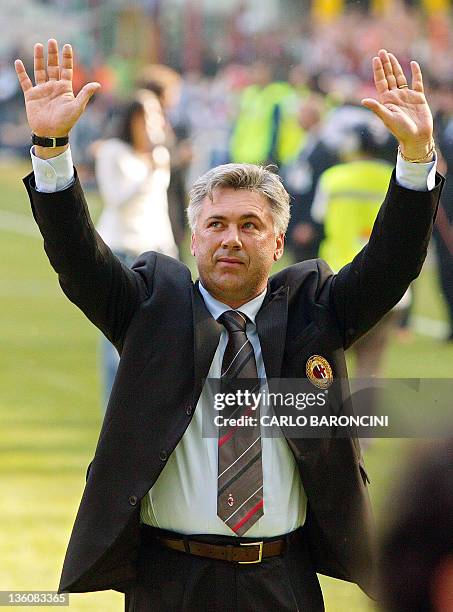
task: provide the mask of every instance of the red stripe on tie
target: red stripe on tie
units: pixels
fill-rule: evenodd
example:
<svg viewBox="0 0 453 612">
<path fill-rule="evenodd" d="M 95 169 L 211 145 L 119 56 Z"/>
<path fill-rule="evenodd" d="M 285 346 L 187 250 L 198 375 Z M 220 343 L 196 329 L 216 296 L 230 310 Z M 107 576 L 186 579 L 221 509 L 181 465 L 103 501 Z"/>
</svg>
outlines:
<svg viewBox="0 0 453 612">
<path fill-rule="evenodd" d="M 224 444 L 230 440 L 239 426 L 237 425 L 233 427 L 225 434 L 225 435 L 220 438 L 218 438 L 218 447 L 220 448 Z M 245 413 L 244 412 L 244 416 L 249 416 L 252 411 L 252 406 L 248 407 Z"/>
<path fill-rule="evenodd" d="M 259 509 L 263 507 L 263 499 L 262 499 L 235 525 L 234 526 L 230 528 L 235 532 L 238 530 L 256 513 Z"/>
<path fill-rule="evenodd" d="M 218 439 L 218 447 L 220 448 L 224 444 L 233 436 L 236 429 L 237 429 L 237 425 L 235 428 L 233 428 L 226 434 L 221 438 Z"/>
</svg>

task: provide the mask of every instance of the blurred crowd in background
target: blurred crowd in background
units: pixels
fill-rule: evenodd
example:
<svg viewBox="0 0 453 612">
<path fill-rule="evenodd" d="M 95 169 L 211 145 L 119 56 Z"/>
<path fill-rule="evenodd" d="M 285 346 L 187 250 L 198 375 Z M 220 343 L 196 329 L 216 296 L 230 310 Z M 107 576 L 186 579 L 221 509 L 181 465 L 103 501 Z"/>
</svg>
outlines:
<svg viewBox="0 0 453 612">
<path fill-rule="evenodd" d="M 180 246 L 186 233 L 185 210 L 188 189 L 195 179 L 214 165 L 230 162 L 274 164 L 292 197 L 292 218 L 287 236 L 287 245 L 295 261 L 323 255 L 335 270 L 348 261 L 366 243 L 396 156 L 396 144 L 373 114 L 359 105 L 362 98 L 375 95 L 370 61 L 380 47 L 395 52 L 409 78 L 411 59 L 417 59 L 422 66 L 428 98 L 434 113 L 439 169 L 448 177 L 434 235 L 440 282 L 450 318 L 446 338 L 453 340 L 453 176 L 453 61 L 452 12 L 446 0 L 403 2 L 399 0 L 376 0 L 367 2 L 268 0 L 265 7 L 249 0 L 220 4 L 207 0 L 137 0 L 131 3 L 90 0 L 27 0 L 28 10 L 23 12 L 7 0 L 14 37 L 3 40 L 0 64 L 0 153 L 28 157 L 30 138 L 12 58 L 23 57 L 31 75 L 30 36 L 37 40 L 27 14 L 46 21 L 48 36 L 59 36 L 59 30 L 51 31 L 53 20 L 65 16 L 65 41 L 72 42 L 76 53 L 74 93 L 90 80 L 101 82 L 102 87 L 71 134 L 71 152 L 84 186 L 103 189 L 99 183 L 107 170 L 95 171 L 100 157 L 105 157 L 105 140 L 120 139 L 142 156 L 165 147 L 169 153 L 168 209 L 175 245 Z M 134 143 L 130 131 L 126 137 L 124 119 L 139 98 L 149 142 Z M 341 164 L 341 170 L 326 175 L 326 170 Z M 374 344 L 372 354 L 379 354 L 380 348 Z M 176 253 L 172 239 L 170 247 L 169 254 Z M 378 363 L 370 368 L 379 375 Z"/>
</svg>

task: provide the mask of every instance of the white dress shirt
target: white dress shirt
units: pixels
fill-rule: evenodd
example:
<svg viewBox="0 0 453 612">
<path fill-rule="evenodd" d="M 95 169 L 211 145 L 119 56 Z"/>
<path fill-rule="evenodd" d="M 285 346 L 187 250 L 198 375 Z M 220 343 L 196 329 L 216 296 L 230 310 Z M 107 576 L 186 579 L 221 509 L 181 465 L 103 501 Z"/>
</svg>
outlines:
<svg viewBox="0 0 453 612">
<path fill-rule="evenodd" d="M 172 454 L 156 482 L 141 502 L 141 521 L 149 525 L 185 534 L 234 534 L 217 515 L 217 482 L 218 446 L 216 438 L 202 438 L 202 414 L 207 395 L 203 389 L 191 422 Z M 258 538 L 275 536 L 290 532 L 303 524 L 306 516 L 307 500 L 294 457 L 284 437 L 272 438 L 262 437 L 262 452 L 264 507 L 264 514 L 245 535 Z M 65 153 L 49 160 L 40 160 L 31 153 L 37 190 L 49 192 L 62 189 L 71 184 L 73 174 L 69 148 Z M 403 186 L 416 190 L 428 190 L 434 187 L 436 161 L 426 164 L 414 164 L 406 162 L 398 155 L 396 171 L 397 182 Z M 265 291 L 239 309 L 249 317 L 246 333 L 254 349 L 259 377 L 265 379 L 266 375 L 260 344 L 254 320 L 265 297 Z M 227 331 L 223 330 L 207 378 L 219 378 L 223 356 L 227 342 Z M 213 298 L 200 284 L 200 291 L 208 309 L 216 320 L 225 310 L 232 309 Z M 53 170 L 53 180 L 46 174 L 52 174 L 49 165 Z"/>
</svg>

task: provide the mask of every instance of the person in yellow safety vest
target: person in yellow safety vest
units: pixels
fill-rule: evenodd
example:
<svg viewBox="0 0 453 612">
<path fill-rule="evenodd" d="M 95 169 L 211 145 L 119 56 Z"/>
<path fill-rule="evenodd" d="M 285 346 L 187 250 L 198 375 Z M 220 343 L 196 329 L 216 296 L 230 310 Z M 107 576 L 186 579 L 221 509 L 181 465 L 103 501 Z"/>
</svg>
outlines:
<svg viewBox="0 0 453 612">
<path fill-rule="evenodd" d="M 320 177 L 311 212 L 313 220 L 324 225 L 324 239 L 321 243 L 319 255 L 336 271 L 351 261 L 354 257 L 368 242 L 374 222 L 387 190 L 393 167 L 389 162 L 377 158 L 378 149 L 370 129 L 365 125 L 358 125 L 354 131 L 358 143 L 356 152 L 349 155 L 350 161 L 333 166 L 325 171 Z M 398 308 L 405 306 L 410 297 L 407 293 L 398 305 L 389 313 L 369 332 L 352 346 L 356 359 L 355 377 L 359 379 L 367 379 L 381 376 L 383 358 L 390 334 L 396 322 Z"/>
<path fill-rule="evenodd" d="M 368 242 L 374 222 L 387 190 L 393 167 L 390 163 L 379 159 L 359 159 L 354 161 L 338 164 L 328 169 L 321 175 L 311 214 L 314 220 L 324 225 L 324 238 L 320 246 L 319 256 L 327 261 L 336 272 L 349 262 Z"/>
<path fill-rule="evenodd" d="M 306 132 L 302 127 L 299 120 L 299 110 L 302 102 L 308 98 L 310 94 L 310 90 L 307 84 L 307 75 L 302 65 L 296 65 L 291 68 L 288 75 L 289 88 L 287 94 L 278 105 L 278 111 L 279 115 L 277 141 L 277 154 L 278 162 L 283 165 L 290 163 L 300 153 L 306 142 L 307 136 Z"/>
<path fill-rule="evenodd" d="M 291 86 L 285 82 L 271 82 L 271 73 L 269 67 L 262 62 L 256 62 L 252 67 L 252 79 L 254 83 L 246 88 L 242 93 L 240 100 L 238 116 L 234 126 L 230 142 L 230 158 L 232 162 L 262 164 L 279 162 L 277 149 L 280 118 L 280 110 L 279 105 L 291 92 Z"/>
</svg>

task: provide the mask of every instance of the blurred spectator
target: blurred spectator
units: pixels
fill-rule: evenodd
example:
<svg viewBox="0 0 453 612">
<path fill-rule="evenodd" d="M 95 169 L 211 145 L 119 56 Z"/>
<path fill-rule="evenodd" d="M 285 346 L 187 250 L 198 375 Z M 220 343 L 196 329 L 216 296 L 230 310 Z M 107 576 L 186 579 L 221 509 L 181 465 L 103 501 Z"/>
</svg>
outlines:
<svg viewBox="0 0 453 612">
<path fill-rule="evenodd" d="M 0 59 L 0 104 L 14 97 L 19 90 L 19 87 L 16 74 L 13 66 L 13 62 L 8 58 L 8 60 Z"/>
<path fill-rule="evenodd" d="M 152 90 L 158 96 L 163 109 L 167 112 L 176 106 L 180 97 L 181 89 L 181 76 L 174 70 L 168 66 L 160 64 L 148 64 L 139 72 L 137 80 L 137 87 Z"/>
<path fill-rule="evenodd" d="M 186 175 L 193 157 L 192 148 L 188 132 L 188 126 L 181 122 L 173 126 L 171 122 L 171 111 L 178 104 L 181 93 L 181 77 L 177 72 L 167 66 L 158 64 L 151 64 L 144 67 L 139 74 L 137 83 L 138 87 L 151 91 L 156 95 L 161 105 L 165 121 L 165 141 L 170 153 L 170 180 L 167 193 L 168 203 L 168 211 L 176 244 L 180 246 L 183 241 L 186 227 L 185 210 L 187 200 Z"/>
<path fill-rule="evenodd" d="M 170 168 L 170 180 L 168 190 L 168 207 L 170 219 L 176 243 L 179 247 L 182 243 L 184 239 L 186 228 L 186 216 L 185 211 L 188 200 L 187 181 L 187 173 L 193 158 L 193 150 L 191 142 L 188 136 L 188 132 L 185 126 L 176 126 L 173 131 L 173 139 L 171 144 L 169 144 L 171 167 Z"/>
<path fill-rule="evenodd" d="M 174 238 L 168 213 L 167 192 L 170 176 L 170 160 L 168 150 L 165 146 L 165 121 L 159 101 L 151 92 L 142 90 L 136 94 L 136 99 L 125 106 L 118 118 L 116 137 L 100 142 L 96 154 L 96 178 L 104 206 L 98 225 L 100 235 L 122 261 L 130 265 L 140 253 L 152 250 L 178 258 L 178 251 Z M 118 354 L 113 345 L 103 338 L 103 351 L 102 360 L 104 379 L 104 407 L 107 403 L 119 360 Z"/>
<path fill-rule="evenodd" d="M 252 84 L 245 88 L 241 95 L 238 113 L 233 129 L 230 145 L 230 157 L 232 162 L 241 163 L 253 163 L 260 164 L 279 163 L 278 141 L 281 118 L 281 110 L 280 105 L 292 92 L 291 86 L 284 82 L 272 82 L 272 75 L 270 66 L 260 61 L 253 64 L 250 70 Z"/>
<path fill-rule="evenodd" d="M 444 171 L 446 181 L 443 191 L 434 230 L 434 239 L 436 248 L 440 283 L 447 308 L 449 330 L 446 340 L 453 342 L 453 86 L 450 81 L 437 84 L 436 96 L 438 109 L 435 118 L 435 126 L 437 146 L 445 164 Z"/>
<path fill-rule="evenodd" d="M 302 64 L 299 64 L 290 68 L 288 76 L 288 82 L 289 86 L 286 93 L 276 107 L 276 120 L 278 127 L 276 151 L 278 163 L 283 165 L 292 161 L 304 146 L 307 135 L 305 130 L 299 119 L 299 108 L 303 100 L 307 98 L 310 92 L 308 85 L 307 75 Z"/>
<path fill-rule="evenodd" d="M 20 97 L 20 89 L 15 72 L 12 58 L 0 59 L 0 147 L 9 154 L 22 156 L 29 154 L 30 144 L 30 133 L 23 110 Z"/>
<path fill-rule="evenodd" d="M 392 511 L 387 514 L 387 527 L 383 539 L 382 576 L 381 580 L 382 608 L 388 612 L 453 612 L 453 440 L 432 443 L 419 451 L 398 490 L 393 493 L 386 507 Z"/>
<path fill-rule="evenodd" d="M 84 113 L 71 132 L 71 147 L 72 157 L 77 167 L 79 177 L 85 187 L 94 187 L 95 180 L 94 175 L 95 155 L 97 147 L 95 143 L 99 143 L 106 131 L 111 115 L 112 110 L 110 98 L 104 95 L 102 88 L 99 93 L 95 94 L 91 99 Z"/>
<path fill-rule="evenodd" d="M 234 81 L 237 73 L 228 66 L 225 70 L 221 70 L 211 79 L 198 74 L 192 73 L 186 76 L 183 82 L 180 101 L 177 107 L 171 114 L 173 125 L 186 128 L 192 145 L 193 157 L 186 181 L 190 186 L 198 177 L 215 165 L 229 161 L 228 143 L 233 112 L 236 85 Z"/>
<path fill-rule="evenodd" d="M 368 241 L 378 212 L 385 196 L 393 169 L 393 165 L 379 157 L 379 143 L 368 124 L 359 124 L 350 130 L 347 150 L 343 149 L 343 159 L 349 160 L 344 163 L 338 164 L 325 171 L 320 177 L 312 208 L 312 218 L 318 223 L 324 226 L 324 238 L 320 246 L 319 254 L 336 272 L 352 260 Z M 359 379 L 382 376 L 382 366 L 384 353 L 389 340 L 391 331 L 395 324 L 395 308 L 351 347 L 356 358 L 355 377 Z"/>
<path fill-rule="evenodd" d="M 336 97 L 341 93 L 343 103 L 330 111 L 324 120 L 321 137 L 326 145 L 343 157 L 349 155 L 349 150 L 353 155 L 357 145 L 357 135 L 363 127 L 370 133 L 373 140 L 376 154 L 380 159 L 385 159 L 394 164 L 396 149 L 396 143 L 392 136 L 387 133 L 383 125 L 376 116 L 360 104 L 361 92 L 356 89 L 359 85 L 355 79 L 334 79 L 331 84 Z"/>
<path fill-rule="evenodd" d="M 325 102 L 323 97 L 318 94 L 312 94 L 300 104 L 298 119 L 301 127 L 306 134 L 306 139 L 301 151 L 295 160 L 283 166 L 281 173 L 286 188 L 292 197 L 291 218 L 287 233 L 287 241 L 296 261 L 301 261 L 317 257 L 320 241 L 322 237 L 322 225 L 312 220 L 311 209 L 315 192 L 319 178 L 324 171 L 339 161 L 338 153 L 327 145 L 321 137 L 321 131 L 325 109 Z"/>
</svg>

